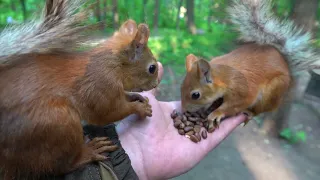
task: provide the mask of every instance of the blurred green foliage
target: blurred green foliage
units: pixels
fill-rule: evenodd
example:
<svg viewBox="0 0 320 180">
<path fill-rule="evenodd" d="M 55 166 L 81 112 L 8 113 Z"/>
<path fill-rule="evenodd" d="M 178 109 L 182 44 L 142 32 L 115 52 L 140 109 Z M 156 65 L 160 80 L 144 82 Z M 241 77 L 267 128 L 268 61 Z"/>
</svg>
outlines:
<svg viewBox="0 0 320 180">
<path fill-rule="evenodd" d="M 190 53 L 209 59 L 211 57 L 220 55 L 229 51 L 235 46 L 236 34 L 232 30 L 227 20 L 228 16 L 225 12 L 225 8 L 231 0 L 195 0 L 194 10 L 195 12 L 195 26 L 202 32 L 196 35 L 192 35 L 187 31 L 186 24 L 186 0 L 185 0 L 181 7 L 180 16 L 179 30 L 176 29 L 176 23 L 178 11 L 178 5 L 180 0 L 160 0 L 159 22 L 158 26 L 159 30 L 156 34 L 153 30 L 155 4 L 155 0 L 136 0 L 132 1 L 126 0 L 118 0 L 117 4 L 119 16 L 119 24 L 130 18 L 134 19 L 138 23 L 145 22 L 150 26 L 151 30 L 150 47 L 159 60 L 165 65 L 179 65 L 183 68 L 176 70 L 183 73 L 185 57 Z M 6 26 L 8 16 L 12 17 L 15 23 L 22 23 L 24 19 L 21 1 L 15 0 L 0 0 L 0 28 Z M 100 4 L 101 14 L 106 14 L 105 22 L 107 26 L 103 33 L 100 32 L 96 34 L 104 35 L 113 31 L 113 1 L 109 0 L 100 0 Z M 45 0 L 25 0 L 26 8 L 26 21 L 34 17 L 40 15 Z M 280 17 L 285 18 L 289 17 L 293 7 L 293 0 L 274 0 L 274 10 Z M 87 23 L 93 23 L 97 21 L 94 7 L 91 16 Z M 211 22 L 208 24 L 208 17 L 211 13 Z M 320 46 L 320 41 L 316 39 L 315 44 Z M 104 2 L 106 2 L 106 11 L 104 11 Z M 92 3 L 97 0 L 87 0 Z M 320 17 L 320 11 L 318 11 L 318 17 Z"/>
<path fill-rule="evenodd" d="M 143 4 L 143 0 L 136 0 L 132 1 L 124 0 L 117 0 L 117 5 L 119 14 L 119 18 L 120 22 L 122 22 L 129 18 L 131 18 L 138 22 L 144 22 L 151 25 L 153 24 L 154 8 L 155 4 L 155 0 L 147 0 L 147 4 Z M 207 18 L 209 10 L 210 5 L 214 2 L 212 7 L 210 7 L 214 9 L 214 15 L 215 19 L 221 19 L 225 18 L 225 14 L 224 9 L 226 5 L 223 0 L 195 0 L 195 21 L 198 28 L 207 28 Z M 159 28 L 174 28 L 176 27 L 175 23 L 178 10 L 177 5 L 178 7 L 179 0 L 160 0 Z M 0 0 L 0 24 L 2 27 L 6 25 L 6 21 L 8 17 L 12 17 L 16 22 L 20 23 L 24 20 L 21 2 L 20 0 Z M 31 19 L 36 15 L 40 14 L 45 1 L 46 0 L 25 0 L 27 15 L 26 19 Z M 99 0 L 101 10 L 103 10 L 103 5 L 104 1 L 106 1 L 107 9 L 106 13 L 107 17 L 106 19 L 109 25 L 113 24 L 112 23 L 112 9 L 113 5 L 111 0 Z M 184 28 L 186 24 L 185 19 L 185 12 L 183 12 L 182 19 L 180 25 L 180 27 Z M 97 2 L 97 0 L 87 0 L 88 4 L 93 3 Z M 94 13 L 91 20 L 95 20 Z M 182 10 L 185 6 L 185 0 L 184 1 Z M 145 10 L 145 16 L 143 13 Z"/>
<path fill-rule="evenodd" d="M 230 30 L 230 29 L 227 25 L 215 24 L 213 27 L 213 32 L 211 33 L 192 35 L 185 31 L 177 31 L 173 29 L 161 29 L 157 36 L 150 37 L 149 46 L 152 50 L 157 58 L 165 65 L 180 65 L 184 64 L 186 56 L 191 53 L 204 58 L 209 59 L 214 56 L 218 56 L 223 54 L 231 50 L 235 46 L 234 41 L 236 34 Z"/>
</svg>

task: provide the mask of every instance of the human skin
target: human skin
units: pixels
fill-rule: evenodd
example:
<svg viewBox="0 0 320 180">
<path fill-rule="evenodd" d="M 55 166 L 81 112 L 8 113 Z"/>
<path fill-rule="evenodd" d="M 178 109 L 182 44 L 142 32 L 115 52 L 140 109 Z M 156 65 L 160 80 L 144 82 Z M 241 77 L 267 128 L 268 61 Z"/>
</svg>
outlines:
<svg viewBox="0 0 320 180">
<path fill-rule="evenodd" d="M 156 180 L 169 179 L 180 175 L 190 170 L 200 162 L 206 155 L 220 144 L 227 136 L 231 134 L 234 129 L 246 120 L 246 116 L 242 114 L 237 116 L 226 119 L 222 121 L 220 126 L 213 133 L 209 133 L 207 139 L 196 144 L 184 136 L 179 135 L 177 129 L 173 126 L 173 122 L 170 116 L 171 112 L 175 109 L 181 111 L 181 102 L 179 101 L 163 102 L 156 99 L 156 88 L 150 91 L 141 93 L 141 95 L 148 97 L 149 101 L 152 106 L 153 113 L 152 117 L 141 120 L 136 115 L 132 115 L 120 122 L 117 127 L 117 131 L 122 145 L 131 160 L 132 165 L 140 180 Z M 163 69 L 161 64 L 159 64 L 159 79 L 161 80 L 163 73 Z"/>
</svg>

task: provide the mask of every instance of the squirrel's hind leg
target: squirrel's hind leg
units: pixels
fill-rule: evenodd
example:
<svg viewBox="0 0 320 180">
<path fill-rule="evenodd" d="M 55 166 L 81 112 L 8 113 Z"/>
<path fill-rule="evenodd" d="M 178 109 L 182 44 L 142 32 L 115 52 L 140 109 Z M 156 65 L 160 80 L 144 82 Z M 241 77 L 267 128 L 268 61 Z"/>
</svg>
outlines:
<svg viewBox="0 0 320 180">
<path fill-rule="evenodd" d="M 286 95 L 289 89 L 291 79 L 289 75 L 280 75 L 273 78 L 273 79 L 266 83 L 265 84 L 261 92 L 262 92 L 262 97 L 254 106 L 250 108 L 255 115 L 259 115 L 259 114 L 276 110 L 282 102 L 282 101 Z"/>
<path fill-rule="evenodd" d="M 246 114 L 248 116 L 247 120 L 241 125 L 243 126 L 247 125 L 247 124 L 253 117 L 265 112 L 269 112 L 274 110 L 278 108 L 282 101 L 283 97 L 287 91 L 289 87 L 290 80 L 291 80 L 289 76 L 285 75 L 280 75 L 275 77 L 271 80 L 264 84 L 263 88 L 261 91 L 261 95 L 258 101 L 251 107 L 246 110 L 241 112 L 242 113 Z"/>
</svg>

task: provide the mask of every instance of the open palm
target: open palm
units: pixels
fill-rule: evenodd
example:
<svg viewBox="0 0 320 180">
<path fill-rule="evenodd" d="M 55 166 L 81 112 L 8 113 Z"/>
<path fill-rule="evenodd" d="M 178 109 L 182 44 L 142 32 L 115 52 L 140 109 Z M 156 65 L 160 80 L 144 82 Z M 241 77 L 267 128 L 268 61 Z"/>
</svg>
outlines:
<svg viewBox="0 0 320 180">
<path fill-rule="evenodd" d="M 150 96 L 149 95 L 150 101 L 153 107 L 153 116 L 144 120 L 139 120 L 134 117 L 131 117 L 125 120 L 118 125 L 117 130 L 123 147 L 131 159 L 133 167 L 140 179 L 168 179 L 179 175 L 191 169 L 224 139 L 230 134 L 232 130 L 245 120 L 245 115 L 227 119 L 221 123 L 220 128 L 211 134 L 209 134 L 207 139 L 195 144 L 185 137 L 178 134 L 177 130 L 174 127 L 170 115 L 173 109 L 178 108 L 179 102 L 159 102 Z"/>
<path fill-rule="evenodd" d="M 208 138 L 196 144 L 185 137 L 178 134 L 177 130 L 173 127 L 173 122 L 170 116 L 171 113 L 174 109 L 181 110 L 180 101 L 166 102 L 158 101 L 155 97 L 155 90 L 152 91 L 141 93 L 143 96 L 147 96 L 152 107 L 153 113 L 152 117 L 142 120 L 133 115 L 121 121 L 117 127 L 117 131 L 123 147 L 131 159 L 133 167 L 140 179 L 151 179 L 155 180 L 160 179 L 168 179 L 182 174 L 193 168 L 197 164 L 212 150 L 217 146 L 239 125 L 246 119 L 246 115 L 241 115 L 224 120 L 216 131 L 208 135 Z M 162 65 L 161 68 L 160 80 L 162 76 Z"/>
</svg>

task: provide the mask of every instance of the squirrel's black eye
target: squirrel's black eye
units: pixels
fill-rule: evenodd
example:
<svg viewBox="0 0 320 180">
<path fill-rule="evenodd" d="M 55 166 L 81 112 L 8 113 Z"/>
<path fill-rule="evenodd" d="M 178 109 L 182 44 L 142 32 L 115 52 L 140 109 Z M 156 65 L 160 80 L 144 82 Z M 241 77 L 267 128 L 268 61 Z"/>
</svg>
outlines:
<svg viewBox="0 0 320 180">
<path fill-rule="evenodd" d="M 196 92 L 192 93 L 192 99 L 195 100 L 199 99 L 200 97 L 200 93 L 199 92 Z"/>
<path fill-rule="evenodd" d="M 156 70 L 156 66 L 154 65 L 150 65 L 149 68 L 149 73 L 154 74 Z"/>
</svg>

